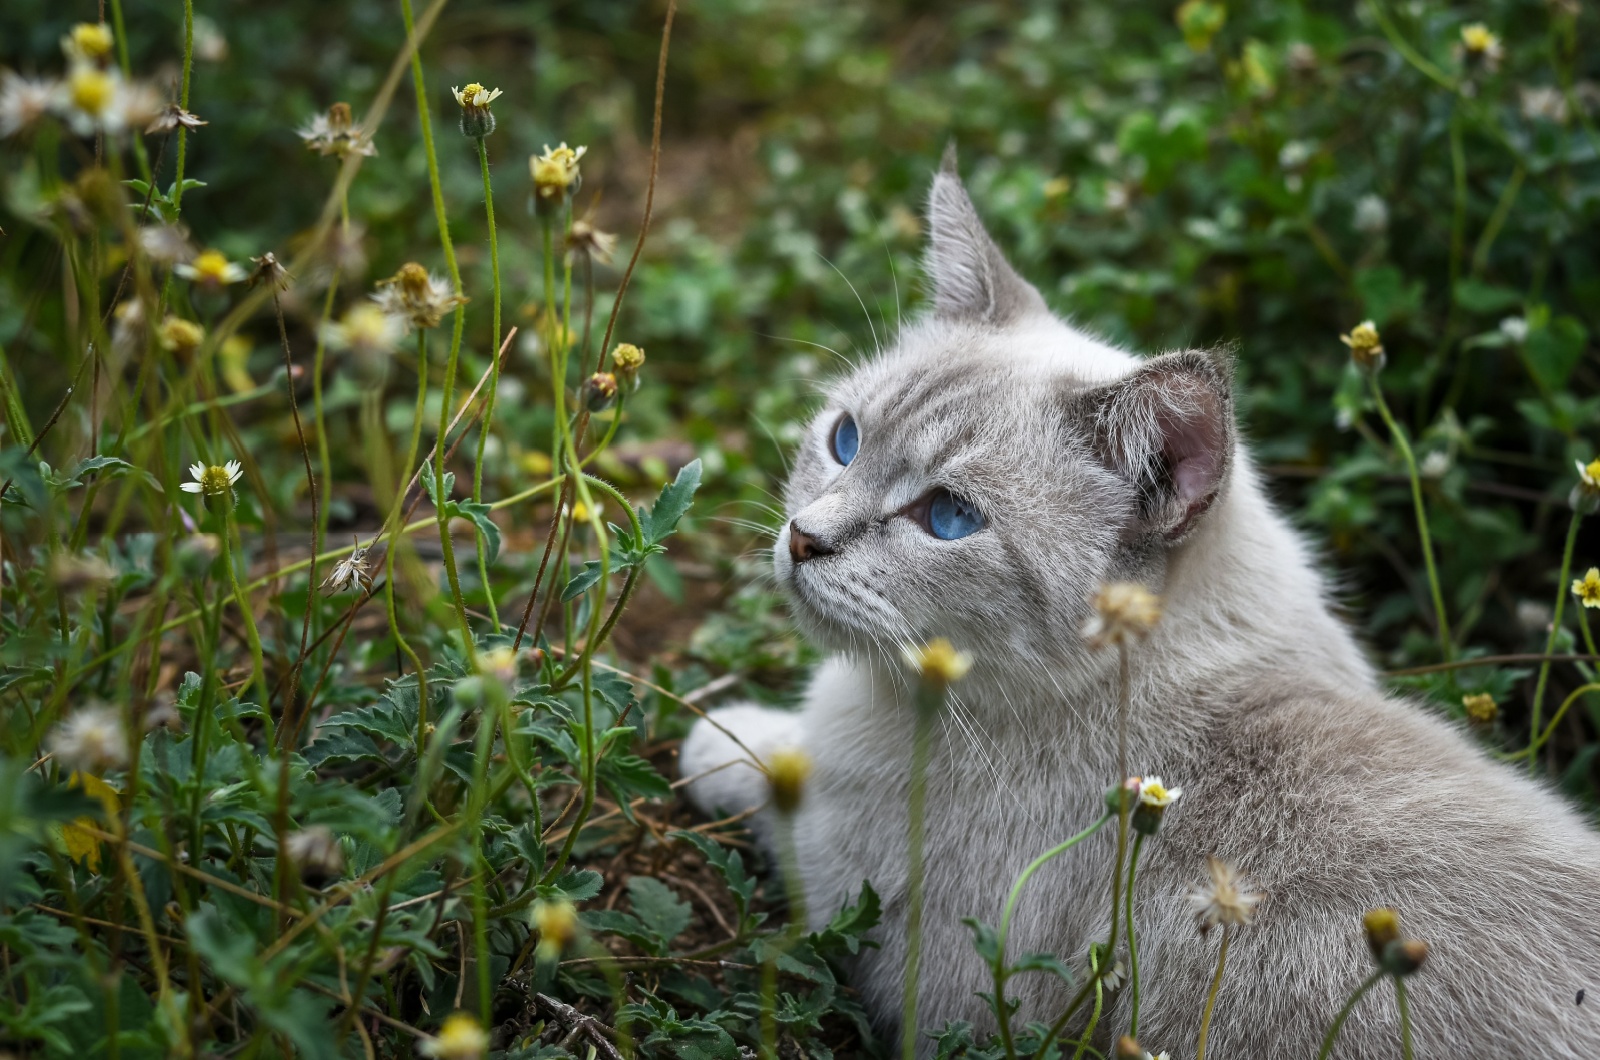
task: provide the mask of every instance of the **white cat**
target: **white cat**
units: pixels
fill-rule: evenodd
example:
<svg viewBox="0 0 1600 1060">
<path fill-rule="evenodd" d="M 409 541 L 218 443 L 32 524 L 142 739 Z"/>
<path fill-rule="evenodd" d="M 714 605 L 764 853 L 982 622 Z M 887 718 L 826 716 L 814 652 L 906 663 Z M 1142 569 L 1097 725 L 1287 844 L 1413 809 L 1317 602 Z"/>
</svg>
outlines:
<svg viewBox="0 0 1600 1060">
<path fill-rule="evenodd" d="M 906 953 L 907 785 L 914 712 L 901 647 L 946 635 L 976 660 L 939 723 L 930 775 L 920 1024 L 925 1032 L 957 1018 L 994 1028 L 982 991 L 992 984 L 961 917 L 996 923 L 1009 887 L 1030 859 L 1095 819 L 1117 773 L 1116 652 L 1092 652 L 1081 637 L 1092 593 L 1109 580 L 1141 581 L 1163 596 L 1165 617 L 1132 657 L 1131 772 L 1160 775 L 1186 792 L 1142 854 L 1136 892 L 1142 994 L 1139 1037 L 1148 1049 L 1192 1056 L 1219 936 L 1200 936 L 1186 896 L 1212 853 L 1238 866 L 1264 895 L 1253 924 L 1236 931 L 1207 1049 L 1217 1058 L 1312 1057 L 1343 999 L 1372 969 L 1360 917 L 1376 905 L 1398 908 L 1407 934 L 1431 943 L 1431 958 L 1409 984 L 1418 1056 L 1575 1058 L 1600 1056 L 1600 1005 L 1576 1004 L 1577 991 L 1600 983 L 1600 839 L 1549 788 L 1491 760 L 1454 726 L 1418 704 L 1388 697 L 1346 627 L 1334 615 L 1308 549 L 1270 505 L 1235 429 L 1227 359 L 1192 351 L 1139 360 L 1057 320 L 991 243 L 949 162 L 933 183 L 929 210 L 932 313 L 901 333 L 893 347 L 835 384 L 797 454 L 774 564 L 798 623 L 833 654 L 817 671 L 799 713 L 734 705 L 697 724 L 681 752 L 691 798 L 706 811 L 747 809 L 767 799 L 763 777 L 743 760 L 788 744 L 804 747 L 817 764 L 795 823 L 799 868 L 814 920 L 824 920 L 867 879 L 882 894 L 885 920 L 852 975 L 875 1019 L 896 1029 Z M 1106 828 L 1035 876 L 1015 918 L 1009 952 L 1046 951 L 1076 965 L 1108 929 L 1113 829 Z M 1370 992 L 1346 1025 L 1336 1057 L 1399 1056 L 1396 996 L 1386 987 Z M 1054 1020 L 1068 996 L 1054 976 L 1028 972 L 1008 984 L 1023 1020 Z M 1109 1002 L 1096 1036 L 1103 1051 L 1128 1025 L 1126 989 Z"/>
</svg>

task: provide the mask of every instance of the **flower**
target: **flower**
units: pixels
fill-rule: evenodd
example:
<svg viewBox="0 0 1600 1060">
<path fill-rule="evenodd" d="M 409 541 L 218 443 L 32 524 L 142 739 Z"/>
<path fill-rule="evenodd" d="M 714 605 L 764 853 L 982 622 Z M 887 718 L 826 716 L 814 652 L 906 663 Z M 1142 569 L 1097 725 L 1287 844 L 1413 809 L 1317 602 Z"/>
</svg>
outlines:
<svg viewBox="0 0 1600 1060">
<path fill-rule="evenodd" d="M 586 147 L 569 148 L 563 141 L 558 148 L 551 149 L 546 143 L 543 154 L 530 159 L 530 170 L 535 189 L 536 208 L 542 213 L 556 209 L 582 183 L 579 161 L 587 151 Z"/>
<path fill-rule="evenodd" d="M 204 338 L 204 332 L 199 324 L 169 314 L 158 329 L 158 339 L 162 347 L 182 357 L 191 356 L 197 350 Z"/>
<path fill-rule="evenodd" d="M 805 784 L 813 769 L 812 758 L 803 750 L 796 747 L 788 747 L 775 750 L 767 756 L 767 776 L 773 802 L 780 813 L 791 814 L 799 807 Z"/>
<path fill-rule="evenodd" d="M 75 65 L 58 88 L 57 106 L 75 133 L 86 137 L 98 132 L 119 132 L 123 127 L 122 81 L 117 73 L 87 63 Z"/>
<path fill-rule="evenodd" d="M 496 125 L 495 119 L 488 105 L 502 93 L 500 89 L 489 90 L 477 83 L 467 84 L 466 89 L 452 88 L 452 92 L 461 108 L 460 129 L 464 136 L 480 140 L 494 132 Z"/>
<path fill-rule="evenodd" d="M 619 383 L 628 387 L 632 390 L 638 387 L 638 373 L 645 361 L 645 352 L 634 344 L 622 343 L 616 346 L 612 352 L 611 359 L 613 370 Z"/>
<path fill-rule="evenodd" d="M 229 492 L 242 476 L 242 466 L 238 460 L 230 460 L 224 465 L 215 465 L 207 466 L 199 462 L 190 466 L 189 471 L 194 481 L 182 483 L 179 487 L 186 492 L 208 496 L 223 495 Z"/>
<path fill-rule="evenodd" d="M 1528 336 L 1530 328 L 1526 317 L 1505 317 L 1499 322 L 1498 329 L 1501 335 L 1513 343 L 1520 345 Z"/>
<path fill-rule="evenodd" d="M 467 297 L 452 293 L 446 281 L 432 276 L 422 265 L 413 262 L 405 264 L 394 276 L 379 282 L 380 291 L 372 297 L 382 310 L 402 322 L 408 328 L 428 329 L 438 326 L 444 314 L 467 301 Z"/>
<path fill-rule="evenodd" d="M 343 874 L 344 856 L 338 840 L 330 828 L 323 825 L 315 825 L 288 835 L 283 842 L 283 854 L 295 868 L 303 881 L 312 887 L 319 888 Z"/>
<path fill-rule="evenodd" d="M 220 251 L 209 249 L 196 256 L 192 262 L 174 265 L 174 272 L 205 290 L 215 292 L 225 286 L 246 279 L 248 274 L 241 266 L 228 260 Z"/>
<path fill-rule="evenodd" d="M 324 331 L 324 340 L 332 349 L 351 352 L 366 357 L 391 354 L 405 331 L 404 322 L 369 301 L 353 305 L 338 322 L 330 323 Z"/>
<path fill-rule="evenodd" d="M 1101 974 L 1100 981 L 1104 989 L 1108 992 L 1114 992 L 1120 989 L 1127 979 L 1127 968 L 1123 961 L 1117 960 Z"/>
<path fill-rule="evenodd" d="M 319 586 L 331 593 L 343 592 L 354 585 L 360 585 L 370 593 L 373 579 L 367 569 L 367 559 L 369 547 L 357 546 L 347 557 L 338 563 Z"/>
<path fill-rule="evenodd" d="M 79 23 L 74 25 L 67 36 L 63 37 L 61 41 L 63 52 L 72 62 L 102 62 L 109 59 L 115 41 L 108 25 L 102 23 Z"/>
<path fill-rule="evenodd" d="M 1461 701 L 1467 716 L 1472 722 L 1480 724 L 1488 724 L 1493 722 L 1498 714 L 1498 704 L 1490 693 L 1478 693 L 1464 696 Z M 1600 589 L 1600 580 L 1597 580 L 1597 589 Z"/>
<path fill-rule="evenodd" d="M 1565 95 L 1559 88 L 1552 86 L 1540 86 L 1538 87 L 1521 87 L 1519 91 L 1521 111 L 1524 117 L 1530 120 L 1544 120 L 1565 125 L 1569 116 L 1569 109 Z"/>
<path fill-rule="evenodd" d="M 1350 333 L 1340 335 L 1340 340 L 1350 349 L 1352 358 L 1357 366 L 1365 370 L 1374 372 L 1382 368 L 1385 360 L 1385 351 L 1382 345 L 1379 331 L 1371 320 L 1366 320 L 1354 327 Z"/>
<path fill-rule="evenodd" d="M 335 102 L 325 114 L 319 114 L 297 132 L 311 150 L 325 156 L 345 157 L 352 154 L 372 156 L 377 154 L 377 149 L 365 131 L 354 123 L 349 103 Z"/>
<path fill-rule="evenodd" d="M 1389 211 L 1385 200 L 1378 195 L 1368 193 L 1356 201 L 1353 213 L 1352 224 L 1357 231 L 1370 236 L 1380 235 L 1387 231 L 1389 220 Z"/>
<path fill-rule="evenodd" d="M 582 399 L 590 412 L 599 412 L 610 406 L 615 399 L 618 391 L 618 384 L 616 376 L 609 372 L 596 372 L 585 381 L 582 390 Z"/>
<path fill-rule="evenodd" d="M 1139 789 L 1139 801 L 1141 805 L 1164 809 L 1180 798 L 1183 792 L 1181 787 L 1166 788 L 1160 776 L 1143 777 Z"/>
<path fill-rule="evenodd" d="M 1160 598 L 1141 585 L 1129 582 L 1115 582 L 1103 585 L 1092 600 L 1093 613 L 1083 627 L 1082 633 L 1092 648 L 1099 649 L 1109 645 L 1121 645 L 1136 637 L 1146 636 L 1162 616 Z"/>
<path fill-rule="evenodd" d="M 1400 922 L 1398 912 L 1392 908 L 1380 907 L 1368 911 L 1363 918 L 1363 924 L 1369 947 L 1376 959 L 1381 960 L 1385 949 L 1393 942 L 1400 938 Z"/>
<path fill-rule="evenodd" d="M 1442 478 L 1449 470 L 1451 466 L 1450 454 L 1444 450 L 1434 450 L 1426 454 L 1419 466 L 1419 473 L 1423 478 L 1434 479 Z"/>
<path fill-rule="evenodd" d="M 1576 579 L 1572 582 L 1571 591 L 1579 600 L 1585 608 L 1600 608 L 1600 568 L 1590 567 L 1581 579 Z"/>
<path fill-rule="evenodd" d="M 1583 514 L 1590 514 L 1600 507 L 1600 457 L 1585 464 L 1582 460 L 1575 461 L 1579 478 L 1569 497 L 1569 504 L 1577 511 Z"/>
<path fill-rule="evenodd" d="M 180 223 L 145 226 L 139 230 L 139 241 L 141 249 L 153 262 L 164 265 L 190 262 L 196 253 L 189 241 L 189 230 Z"/>
<path fill-rule="evenodd" d="M 1504 53 L 1500 38 L 1482 23 L 1473 23 L 1462 27 L 1460 32 L 1461 42 L 1464 47 L 1469 61 L 1480 62 L 1490 71 L 1496 69 Z"/>
<path fill-rule="evenodd" d="M 618 239 L 616 235 L 600 231 L 587 219 L 578 219 L 573 222 L 566 236 L 566 248 L 569 253 L 587 255 L 592 261 L 609 262 L 614 252 Z"/>
<path fill-rule="evenodd" d="M 473 1016 L 464 1012 L 455 1012 L 443 1021 L 438 1035 L 420 1044 L 417 1051 L 423 1055 L 441 1060 L 476 1060 L 485 1054 L 489 1046 L 489 1038 Z"/>
<path fill-rule="evenodd" d="M 536 953 L 539 961 L 549 961 L 558 958 L 563 948 L 576 937 L 578 925 L 578 914 L 572 903 L 564 900 L 538 902 L 533 906 L 532 917 L 533 925 L 540 935 Z"/>
<path fill-rule="evenodd" d="M 516 680 L 518 671 L 517 652 L 507 644 L 481 653 L 478 660 L 481 672 L 493 677 L 505 685 L 510 685 Z"/>
<path fill-rule="evenodd" d="M 269 251 L 260 256 L 251 258 L 254 268 L 249 275 L 248 284 L 252 287 L 264 282 L 281 290 L 286 290 L 292 280 L 287 270 L 278 260 L 273 253 Z"/>
<path fill-rule="evenodd" d="M 1248 925 L 1253 918 L 1255 906 L 1260 902 L 1261 895 L 1244 890 L 1244 882 L 1234 868 L 1214 856 L 1207 856 L 1207 870 L 1210 878 L 1207 886 L 1193 889 L 1189 897 L 1203 933 L 1220 924 L 1228 927 Z"/>
<path fill-rule="evenodd" d="M 962 680 L 970 670 L 973 660 L 969 654 L 957 650 L 947 638 L 939 637 L 919 647 L 907 647 L 904 652 L 904 659 L 912 669 L 916 671 L 924 682 L 931 685 L 946 685 Z"/>
<path fill-rule="evenodd" d="M 127 765 L 127 738 L 120 714 L 114 709 L 107 707 L 93 707 L 78 711 L 58 724 L 47 739 L 47 746 L 57 761 L 64 769 L 97 774 Z"/>
<path fill-rule="evenodd" d="M 155 134 L 169 132 L 181 126 L 192 130 L 210 123 L 183 108 L 175 102 L 169 102 L 161 110 L 154 120 L 146 126 L 146 133 Z"/>
<path fill-rule="evenodd" d="M 58 91 L 57 85 L 49 81 L 24 77 L 9 71 L 0 71 L 0 138 L 13 136 L 30 128 L 49 112 Z"/>
</svg>

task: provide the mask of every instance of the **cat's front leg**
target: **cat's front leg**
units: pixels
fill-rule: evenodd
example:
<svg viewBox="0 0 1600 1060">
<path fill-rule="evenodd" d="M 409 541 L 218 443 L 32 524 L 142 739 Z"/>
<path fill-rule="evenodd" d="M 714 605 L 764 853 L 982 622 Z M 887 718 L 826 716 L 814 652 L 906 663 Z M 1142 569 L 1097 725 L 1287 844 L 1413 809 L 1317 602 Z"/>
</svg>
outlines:
<svg viewBox="0 0 1600 1060">
<path fill-rule="evenodd" d="M 764 805 L 769 795 L 764 773 L 752 762 L 752 756 L 762 762 L 777 749 L 801 744 L 798 713 L 750 704 L 737 704 L 712 711 L 697 722 L 680 748 L 680 775 L 689 782 L 685 789 L 690 800 L 701 812 L 711 816 L 740 814 Z M 758 813 L 748 824 L 763 842 L 770 842 L 770 832 L 765 813 Z"/>
</svg>

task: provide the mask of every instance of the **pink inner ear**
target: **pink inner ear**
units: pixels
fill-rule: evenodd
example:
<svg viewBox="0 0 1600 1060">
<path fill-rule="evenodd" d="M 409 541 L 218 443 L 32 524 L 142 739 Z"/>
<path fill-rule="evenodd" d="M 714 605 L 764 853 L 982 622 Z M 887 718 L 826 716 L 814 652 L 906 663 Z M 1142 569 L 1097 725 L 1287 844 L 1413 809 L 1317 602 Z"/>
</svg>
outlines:
<svg viewBox="0 0 1600 1060">
<path fill-rule="evenodd" d="M 1174 533 L 1182 531 L 1192 519 L 1203 512 L 1210 504 L 1220 483 L 1226 456 L 1222 449 L 1227 443 L 1227 434 L 1219 420 L 1221 410 L 1211 395 L 1197 392 L 1186 395 L 1194 403 L 1183 409 L 1170 409 L 1157 417 L 1163 436 L 1163 450 L 1176 494 L 1176 507 L 1182 514 Z"/>
</svg>

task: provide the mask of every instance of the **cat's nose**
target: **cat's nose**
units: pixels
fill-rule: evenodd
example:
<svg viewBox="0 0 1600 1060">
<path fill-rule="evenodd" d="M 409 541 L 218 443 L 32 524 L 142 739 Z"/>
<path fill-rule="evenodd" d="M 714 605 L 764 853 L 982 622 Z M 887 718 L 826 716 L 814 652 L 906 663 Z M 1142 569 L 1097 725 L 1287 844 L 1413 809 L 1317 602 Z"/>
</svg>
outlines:
<svg viewBox="0 0 1600 1060">
<path fill-rule="evenodd" d="M 818 556 L 830 554 L 833 550 L 802 530 L 797 522 L 791 521 L 789 549 L 792 560 L 796 565 Z"/>
</svg>

